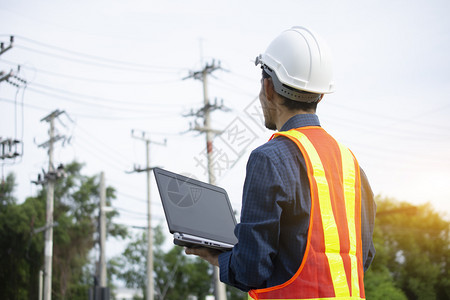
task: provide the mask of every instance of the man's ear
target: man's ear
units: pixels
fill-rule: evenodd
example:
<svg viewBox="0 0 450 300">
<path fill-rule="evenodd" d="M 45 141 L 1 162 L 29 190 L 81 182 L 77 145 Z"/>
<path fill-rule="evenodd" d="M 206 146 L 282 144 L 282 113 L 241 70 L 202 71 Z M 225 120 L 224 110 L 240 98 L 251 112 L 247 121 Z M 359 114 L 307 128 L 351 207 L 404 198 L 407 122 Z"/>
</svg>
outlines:
<svg viewBox="0 0 450 300">
<path fill-rule="evenodd" d="M 318 103 L 323 99 L 324 95 L 325 94 L 321 94 L 321 95 L 318 101 L 316 102 Z"/>
<path fill-rule="evenodd" d="M 273 99 L 274 92 L 274 88 L 272 80 L 269 78 L 265 78 L 264 81 L 264 90 L 267 100 L 270 101 Z"/>
</svg>

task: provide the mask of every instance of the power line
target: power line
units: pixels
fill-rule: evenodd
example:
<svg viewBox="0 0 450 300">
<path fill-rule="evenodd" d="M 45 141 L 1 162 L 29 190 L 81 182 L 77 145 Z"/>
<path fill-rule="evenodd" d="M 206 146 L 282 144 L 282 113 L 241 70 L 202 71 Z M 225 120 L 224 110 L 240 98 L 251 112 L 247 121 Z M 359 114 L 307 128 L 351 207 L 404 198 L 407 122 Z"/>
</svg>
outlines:
<svg viewBox="0 0 450 300">
<path fill-rule="evenodd" d="M 147 214 L 145 213 L 133 211 L 119 207 L 115 206 L 112 206 L 114 209 L 127 213 L 135 215 L 144 217 L 144 219 L 147 219 Z"/>
<path fill-rule="evenodd" d="M 80 143 L 75 145 L 75 143 L 74 142 L 74 147 L 79 147 L 81 144 L 81 148 L 91 154 L 95 156 L 104 162 L 111 166 L 113 165 L 116 169 L 116 170 L 120 172 L 123 171 L 124 167 L 119 162 L 124 159 L 122 158 L 126 155 L 122 155 L 121 159 L 118 159 L 111 156 L 112 153 L 109 153 L 110 149 L 110 147 L 109 146 L 107 151 L 101 149 L 98 145 L 91 143 L 86 139 L 80 135 L 76 135 L 75 134 L 74 139 L 80 139 L 81 141 L 85 140 L 85 143 Z M 85 144 L 89 144 L 89 147 L 84 147 Z M 106 145 L 108 144 L 103 144 Z"/>
<path fill-rule="evenodd" d="M 220 81 L 222 82 L 215 82 L 211 85 L 226 89 L 240 95 L 249 96 L 254 98 L 255 97 L 254 93 L 250 92 L 247 91 L 241 88 L 230 83 L 225 81 Z"/>
<path fill-rule="evenodd" d="M 168 80 L 158 81 L 135 81 L 113 80 L 107 80 L 95 78 L 90 78 L 83 76 L 83 77 L 46 70 L 39 68 L 31 67 L 7 60 L 2 60 L 3 63 L 14 66 L 20 65 L 22 69 L 26 69 L 38 72 L 44 74 L 60 78 L 61 77 L 74 80 L 104 84 L 121 85 L 150 85 L 165 84 L 180 83 L 181 79 Z"/>
<path fill-rule="evenodd" d="M 144 120 L 148 120 L 149 116 L 148 115 L 144 116 L 131 116 L 127 117 L 111 116 L 102 116 L 98 114 L 92 115 L 88 115 L 80 113 L 72 112 L 71 111 L 71 115 L 78 118 L 83 118 L 100 120 L 111 121 L 129 121 Z M 23 107 L 25 107 L 33 109 L 47 112 L 53 108 L 48 108 L 31 104 L 22 103 Z M 15 101 L 13 100 L 8 99 L 0 97 L 0 101 L 4 102 L 15 105 Z M 154 119 L 159 117 L 163 118 L 168 118 L 168 116 L 163 116 L 159 115 L 158 117 L 151 117 Z M 174 133 L 172 134 L 168 134 L 171 135 L 179 135 Z M 162 134 L 166 134 L 164 133 L 159 133 Z"/>
<path fill-rule="evenodd" d="M 155 110 L 144 111 L 141 109 L 132 109 L 124 107 L 114 107 L 103 104 L 95 103 L 72 98 L 67 96 L 63 96 L 37 89 L 32 87 L 28 87 L 28 90 L 37 93 L 41 94 L 61 100 L 64 100 L 75 103 L 89 106 L 89 108 L 95 107 L 102 108 L 108 110 L 123 112 L 125 111 L 130 112 L 137 113 L 141 114 L 142 116 L 151 117 L 149 116 L 161 117 L 161 112 L 155 112 Z M 167 113 L 167 115 L 174 115 L 170 113 Z M 148 114 L 146 115 L 142 115 L 143 114 Z"/>
<path fill-rule="evenodd" d="M 115 169 L 120 172 L 123 172 L 123 166 L 118 163 L 117 160 L 114 159 L 110 160 L 106 159 L 103 152 L 101 154 L 96 151 L 92 151 L 91 148 L 87 147 L 85 147 L 83 143 L 80 143 L 75 146 L 82 149 L 88 153 L 95 157 L 99 160 L 104 162 L 107 165 Z"/>
<path fill-rule="evenodd" d="M 112 208 L 119 211 L 129 215 L 135 216 L 140 219 L 145 220 L 143 219 L 147 220 L 147 218 L 146 213 L 139 212 L 133 211 L 123 208 L 115 206 L 112 206 Z M 165 220 L 165 217 L 161 215 L 156 215 L 154 214 L 151 216 L 158 220 Z"/>
<path fill-rule="evenodd" d="M 91 144 L 96 143 L 100 146 L 104 146 L 109 144 L 104 140 L 94 136 L 87 130 L 78 124 L 77 125 L 76 129 L 77 128 L 83 132 L 84 134 L 92 139 L 93 143 L 91 142 L 88 144 L 93 145 Z M 114 148 L 112 150 L 109 146 L 108 149 L 107 153 L 110 154 L 115 154 L 115 156 L 114 160 L 120 160 L 124 158 L 124 153 L 122 153 L 118 151 Z"/>
<path fill-rule="evenodd" d="M 60 93 L 69 95 L 77 97 L 93 99 L 94 100 L 104 101 L 108 103 L 109 104 L 113 103 L 120 104 L 139 106 L 143 106 L 148 107 L 150 103 L 134 102 L 120 100 L 101 97 L 93 96 L 79 93 L 62 89 L 54 88 L 47 85 L 42 84 L 34 82 L 29 84 L 35 86 L 36 86 L 44 89 L 54 91 Z M 168 105 L 159 105 L 157 106 L 169 108 L 172 110 L 172 105 L 166 104 Z M 154 104 L 151 106 L 155 106 Z"/>
<path fill-rule="evenodd" d="M 86 65 L 94 66 L 104 68 L 129 71 L 144 73 L 158 72 L 159 73 L 180 73 L 180 68 L 176 71 L 170 71 L 162 69 L 152 68 L 146 68 L 145 66 L 140 68 L 132 67 L 120 66 L 116 66 L 98 62 L 85 60 L 66 56 L 49 52 L 39 50 L 20 45 L 16 45 L 15 48 L 16 48 L 42 55 L 48 56 L 59 59 L 65 60 L 70 62 L 74 62 Z"/>
<path fill-rule="evenodd" d="M 107 63 L 123 65 L 141 68 L 161 70 L 174 70 L 178 71 L 183 70 L 183 68 L 158 66 L 132 62 L 128 61 L 124 61 L 97 56 L 80 52 L 75 51 L 60 47 L 48 44 L 41 42 L 28 38 L 21 36 L 15 35 L 15 37 L 21 39 L 30 43 L 69 54 L 86 58 L 98 61 L 102 61 Z M 22 48 L 23 46 L 18 45 Z"/>
<path fill-rule="evenodd" d="M 353 132 L 354 131 L 370 132 L 384 135 L 383 137 L 389 136 L 400 139 L 405 140 L 411 140 L 416 141 L 418 135 L 421 135 L 421 140 L 434 140 L 438 139 L 440 140 L 448 138 L 448 135 L 435 132 L 412 130 L 406 130 L 393 126 L 371 126 L 369 125 L 365 126 L 365 123 L 359 122 L 351 121 L 347 119 L 341 118 L 335 115 L 330 115 L 322 114 L 323 117 L 334 123 L 340 124 L 347 127 L 351 127 Z"/>
<path fill-rule="evenodd" d="M 341 104 L 331 103 L 331 102 L 327 105 L 334 106 L 349 111 L 354 111 L 367 116 L 370 116 L 400 123 L 408 123 L 415 124 L 421 126 L 438 128 L 439 129 L 450 130 L 450 127 L 442 126 L 427 123 L 423 123 L 413 120 L 417 118 L 434 112 L 439 109 L 440 110 L 450 108 L 450 104 L 447 104 L 439 108 L 435 108 L 431 110 L 423 112 L 418 116 L 411 117 L 407 118 L 401 118 L 383 115 L 378 113 L 370 112 L 351 107 Z M 394 126 L 392 124 L 386 124 L 381 127 L 390 127 Z"/>
<path fill-rule="evenodd" d="M 120 192 L 117 191 L 117 195 L 119 195 L 127 198 L 136 201 L 144 203 L 147 203 L 147 200 L 144 199 L 136 196 L 131 195 L 126 193 Z M 162 207 L 162 205 L 160 201 L 153 201 L 152 200 L 151 205 L 154 206 Z"/>
</svg>

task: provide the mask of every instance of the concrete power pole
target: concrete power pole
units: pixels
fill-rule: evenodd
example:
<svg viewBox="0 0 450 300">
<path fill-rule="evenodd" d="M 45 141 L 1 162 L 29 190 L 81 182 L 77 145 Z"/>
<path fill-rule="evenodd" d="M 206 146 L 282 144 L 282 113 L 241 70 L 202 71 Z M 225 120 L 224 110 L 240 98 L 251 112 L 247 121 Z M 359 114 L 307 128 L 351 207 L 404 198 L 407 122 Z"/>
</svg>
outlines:
<svg viewBox="0 0 450 300">
<path fill-rule="evenodd" d="M 213 60 L 211 64 L 206 64 L 202 70 L 190 73 L 190 75 L 183 79 L 192 78 L 202 81 L 203 87 L 204 107 L 196 113 L 191 115 L 204 116 L 204 127 L 195 126 L 193 129 L 201 132 L 205 132 L 206 136 L 207 158 L 209 183 L 215 185 L 215 176 L 213 166 L 213 134 L 218 131 L 211 129 L 210 112 L 215 109 L 220 109 L 223 107 L 216 104 L 211 104 L 209 100 L 208 91 L 208 75 L 216 70 L 221 69 L 220 62 L 218 64 Z M 213 267 L 213 276 L 215 291 L 215 300 L 226 300 L 226 289 L 224 284 L 220 280 L 219 267 Z"/>
<path fill-rule="evenodd" d="M 106 234 L 106 213 L 105 209 L 106 205 L 106 194 L 105 179 L 104 172 L 101 172 L 100 179 L 100 252 L 100 277 L 99 284 L 101 289 L 106 288 L 107 284 L 106 283 L 106 261 L 105 256 Z"/>
<path fill-rule="evenodd" d="M 54 197 L 54 184 L 57 177 L 56 174 L 53 163 L 54 142 L 55 142 L 64 137 L 60 136 L 55 136 L 55 132 L 54 119 L 65 111 L 56 110 L 41 120 L 50 123 L 49 140 L 38 147 L 48 147 L 49 163 L 47 177 L 47 190 L 46 213 L 45 247 L 44 254 L 45 252 L 44 275 L 44 300 L 51 300 L 52 284 L 52 269 L 53 247 L 53 219 Z"/>
<path fill-rule="evenodd" d="M 140 131 L 140 135 L 136 135 L 136 131 L 133 129 L 131 133 L 133 138 L 139 139 L 144 141 L 146 145 L 146 168 L 142 169 L 135 166 L 133 172 L 147 172 L 147 197 L 148 207 L 147 211 L 148 215 L 147 238 L 148 239 L 147 266 L 147 291 L 146 300 L 154 300 L 154 291 L 153 268 L 153 235 L 151 225 L 151 208 L 150 183 L 151 185 L 150 177 L 152 168 L 150 166 L 150 143 L 162 145 L 166 145 L 166 139 L 163 143 L 159 143 L 151 141 L 148 132 Z"/>
<path fill-rule="evenodd" d="M 99 261 L 97 267 L 96 276 L 98 280 L 96 282 L 97 284 L 93 286 L 90 290 L 89 300 L 110 300 L 110 290 L 107 286 L 106 254 L 106 212 L 112 211 L 112 208 L 106 206 L 106 192 L 105 177 L 104 172 L 101 172 L 100 176 L 99 197 L 100 195 L 99 216 L 99 242 L 100 250 Z"/>
</svg>

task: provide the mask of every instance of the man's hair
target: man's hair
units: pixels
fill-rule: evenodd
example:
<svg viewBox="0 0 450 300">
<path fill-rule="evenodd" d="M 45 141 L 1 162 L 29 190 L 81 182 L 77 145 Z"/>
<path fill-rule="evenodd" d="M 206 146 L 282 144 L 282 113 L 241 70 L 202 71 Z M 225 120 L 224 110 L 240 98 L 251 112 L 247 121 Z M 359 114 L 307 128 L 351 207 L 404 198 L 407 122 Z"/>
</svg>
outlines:
<svg viewBox="0 0 450 300">
<path fill-rule="evenodd" d="M 290 110 L 301 110 L 307 112 L 311 112 L 315 113 L 316 111 L 318 102 L 317 101 L 313 102 L 301 102 L 293 100 L 290 99 L 284 96 L 280 95 L 280 97 L 285 101 L 281 104 Z"/>
<path fill-rule="evenodd" d="M 312 102 L 303 102 L 292 100 L 282 95 L 277 93 L 280 97 L 284 100 L 282 104 L 283 105 L 290 110 L 300 110 L 308 112 L 316 112 L 318 101 Z M 262 76 L 264 79 L 268 78 L 272 78 L 271 77 L 262 67 Z M 313 93 L 302 91 L 305 95 L 313 95 Z M 290 87 L 285 86 L 289 89 Z"/>
</svg>

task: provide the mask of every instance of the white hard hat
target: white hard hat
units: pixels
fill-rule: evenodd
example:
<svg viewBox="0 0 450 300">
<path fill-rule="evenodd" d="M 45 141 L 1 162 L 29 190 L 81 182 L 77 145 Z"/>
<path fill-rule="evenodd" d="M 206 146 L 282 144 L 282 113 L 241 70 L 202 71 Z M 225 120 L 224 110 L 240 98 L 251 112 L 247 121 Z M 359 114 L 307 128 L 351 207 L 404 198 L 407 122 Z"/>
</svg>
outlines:
<svg viewBox="0 0 450 300">
<path fill-rule="evenodd" d="M 257 57 L 255 63 L 256 65 L 261 64 L 262 68 L 272 77 L 275 89 L 278 93 L 296 101 L 309 102 L 313 101 L 304 97 L 297 90 L 318 94 L 330 93 L 334 92 L 334 87 L 331 54 L 327 44 L 316 34 L 310 30 L 303 27 L 293 27 L 282 33 L 272 41 L 265 52 Z"/>
</svg>

